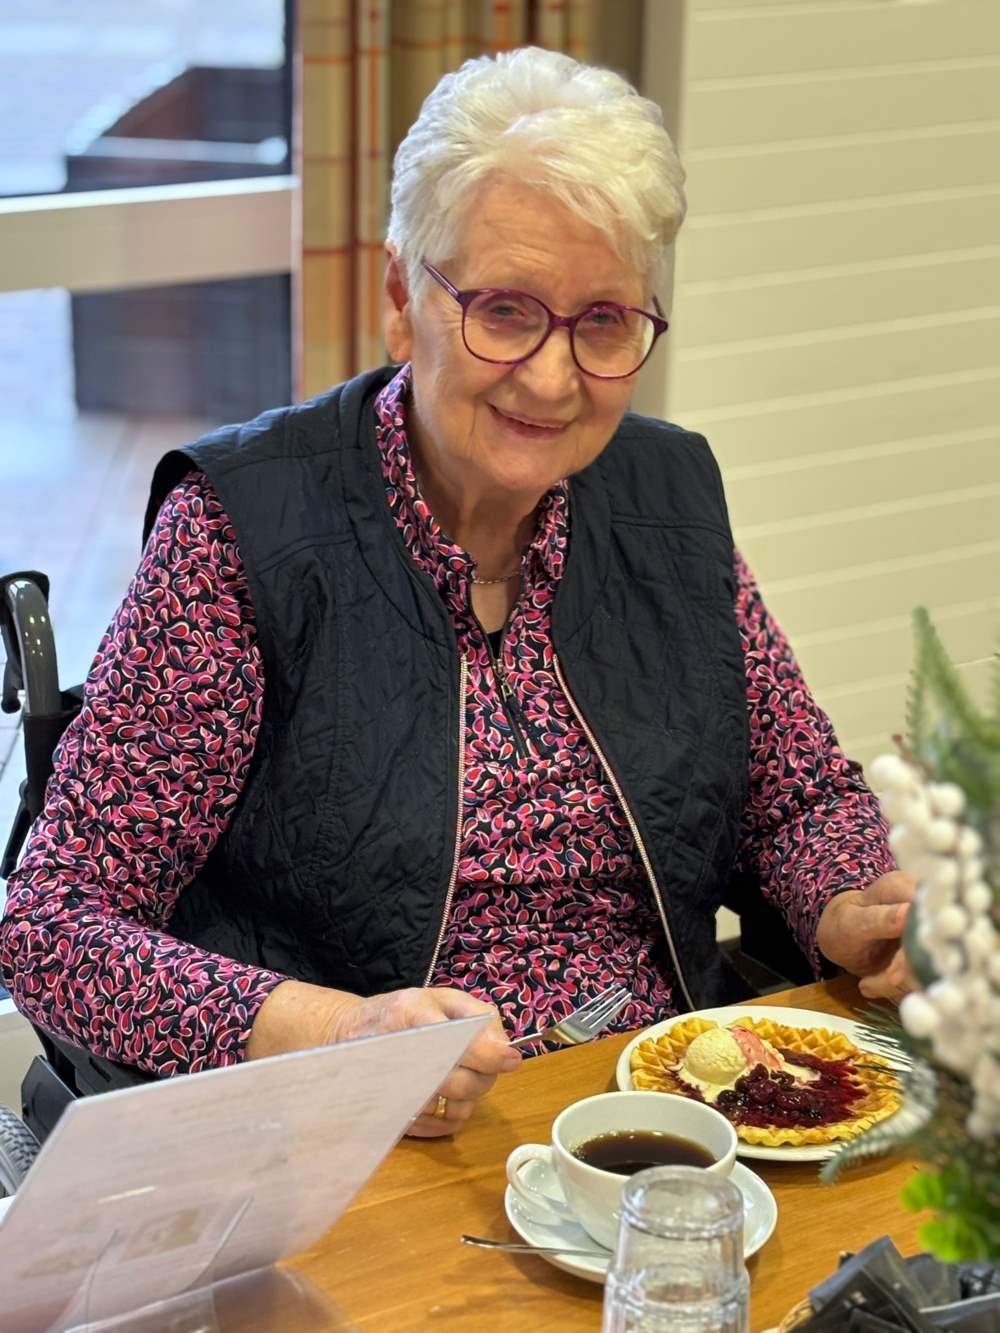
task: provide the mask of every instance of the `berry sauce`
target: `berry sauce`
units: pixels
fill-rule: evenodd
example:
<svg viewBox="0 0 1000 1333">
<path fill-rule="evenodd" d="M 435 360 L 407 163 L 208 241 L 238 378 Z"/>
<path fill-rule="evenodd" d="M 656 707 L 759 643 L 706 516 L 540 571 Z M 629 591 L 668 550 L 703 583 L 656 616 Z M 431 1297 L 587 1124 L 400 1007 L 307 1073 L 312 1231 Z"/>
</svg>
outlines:
<svg viewBox="0 0 1000 1333">
<path fill-rule="evenodd" d="M 863 1096 L 864 1090 L 854 1078 L 851 1060 L 829 1061 L 804 1053 L 785 1049 L 780 1052 L 788 1063 L 805 1067 L 817 1072 L 820 1077 L 805 1084 L 796 1083 L 788 1071 L 769 1071 L 760 1063 L 738 1080 L 733 1089 L 723 1091 L 713 1105 L 734 1124 L 768 1128 L 793 1128 L 832 1124 L 849 1118 L 852 1104 Z"/>
</svg>

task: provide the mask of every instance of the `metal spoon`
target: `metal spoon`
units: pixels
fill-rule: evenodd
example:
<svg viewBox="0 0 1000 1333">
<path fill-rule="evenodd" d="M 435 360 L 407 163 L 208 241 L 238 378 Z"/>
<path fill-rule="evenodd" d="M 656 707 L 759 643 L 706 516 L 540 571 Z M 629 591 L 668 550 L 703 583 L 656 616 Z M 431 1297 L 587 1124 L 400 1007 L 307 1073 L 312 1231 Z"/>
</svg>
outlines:
<svg viewBox="0 0 1000 1333">
<path fill-rule="evenodd" d="M 610 1251 L 557 1246 L 542 1246 L 518 1242 L 508 1242 L 463 1234 L 460 1238 L 461 1243 L 507 1252 L 520 1253 L 549 1253 L 573 1255 L 585 1255 L 595 1258 L 610 1258 Z"/>
</svg>

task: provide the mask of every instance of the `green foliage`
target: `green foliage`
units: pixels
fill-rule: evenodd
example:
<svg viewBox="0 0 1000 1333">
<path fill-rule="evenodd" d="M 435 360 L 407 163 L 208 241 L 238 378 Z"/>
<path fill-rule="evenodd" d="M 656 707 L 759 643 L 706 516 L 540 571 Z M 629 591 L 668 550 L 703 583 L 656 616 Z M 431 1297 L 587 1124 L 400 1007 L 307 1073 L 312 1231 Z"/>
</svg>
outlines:
<svg viewBox="0 0 1000 1333">
<path fill-rule="evenodd" d="M 901 1199 L 906 1209 L 915 1212 L 931 1209 L 938 1215 L 922 1224 L 919 1235 L 925 1248 L 946 1262 L 995 1257 L 1000 1251 L 1000 1218 L 978 1189 L 975 1172 L 969 1160 L 960 1159 L 936 1171 L 921 1171 L 915 1174 L 903 1189 Z"/>
<path fill-rule="evenodd" d="M 995 752 L 1000 745 L 1000 717 L 987 716 L 975 705 L 955 667 L 951 662 L 926 609 L 921 607 L 914 612 L 914 624 L 917 657 L 913 685 L 914 694 L 922 701 L 920 707 L 925 709 L 928 696 L 936 702 L 943 720 L 947 719 L 956 730 Z M 925 730 L 927 718 L 917 718 L 918 724 Z M 1000 656 L 994 662 L 1000 666 Z"/>
<path fill-rule="evenodd" d="M 946 1198 L 946 1189 L 940 1174 L 927 1171 L 918 1171 L 905 1185 L 900 1195 L 903 1206 L 910 1211 L 917 1212 L 927 1209 L 939 1209 L 945 1206 Z"/>
<path fill-rule="evenodd" d="M 1000 806 L 1000 653 L 993 658 L 989 690 L 991 711 L 987 713 L 975 704 L 960 675 L 951 662 L 926 609 L 918 608 L 914 614 L 916 662 L 907 705 L 907 742 L 910 755 L 923 765 L 936 781 L 955 783 L 965 791 L 971 822 L 983 832 L 989 829 Z"/>
</svg>

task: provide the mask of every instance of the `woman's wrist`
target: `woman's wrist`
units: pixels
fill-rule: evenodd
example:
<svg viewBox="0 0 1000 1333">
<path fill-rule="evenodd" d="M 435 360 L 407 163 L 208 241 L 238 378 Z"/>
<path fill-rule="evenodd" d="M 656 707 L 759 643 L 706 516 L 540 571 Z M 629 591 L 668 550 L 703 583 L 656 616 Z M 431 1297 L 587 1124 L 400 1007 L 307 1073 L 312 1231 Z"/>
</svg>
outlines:
<svg viewBox="0 0 1000 1333">
<path fill-rule="evenodd" d="M 290 979 L 279 984 L 269 993 L 258 1011 L 251 1028 L 246 1047 L 246 1059 L 256 1059 L 331 1044 L 343 1038 L 345 1021 L 350 1010 L 362 1003 L 361 996 Z"/>
</svg>

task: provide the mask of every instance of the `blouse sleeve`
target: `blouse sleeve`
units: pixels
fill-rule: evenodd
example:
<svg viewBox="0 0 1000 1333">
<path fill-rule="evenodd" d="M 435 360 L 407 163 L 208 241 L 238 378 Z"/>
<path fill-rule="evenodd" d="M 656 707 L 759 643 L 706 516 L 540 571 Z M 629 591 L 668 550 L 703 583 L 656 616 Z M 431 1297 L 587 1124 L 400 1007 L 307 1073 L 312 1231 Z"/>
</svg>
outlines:
<svg viewBox="0 0 1000 1333">
<path fill-rule="evenodd" d="M 6 914 L 0 924 L 0 974 L 26 1017 L 56 1035 L 96 1053 L 164 1076 L 239 1061 L 257 1010 L 282 976 L 202 951 L 169 935 L 169 919 L 181 889 L 196 875 L 227 825 L 246 778 L 262 714 L 263 678 L 250 598 L 233 528 L 206 478 L 196 474 L 172 491 L 163 505 L 133 581 L 101 643 L 87 682 L 83 707 L 58 747 L 42 813 L 33 827 L 21 864 L 8 882 Z"/>
<path fill-rule="evenodd" d="M 830 720 L 812 697 L 782 630 L 769 613 L 747 563 L 736 552 L 737 616 L 745 657 L 750 730 L 749 795 L 742 819 L 739 867 L 755 876 L 765 897 L 781 911 L 818 976 L 821 962 L 814 936 L 823 908 L 835 894 L 849 888 L 862 888 L 895 867 L 888 843 L 888 830 L 877 800 L 865 783 L 859 766 L 843 754 Z"/>
</svg>

